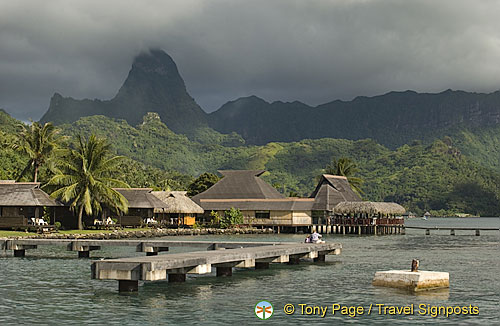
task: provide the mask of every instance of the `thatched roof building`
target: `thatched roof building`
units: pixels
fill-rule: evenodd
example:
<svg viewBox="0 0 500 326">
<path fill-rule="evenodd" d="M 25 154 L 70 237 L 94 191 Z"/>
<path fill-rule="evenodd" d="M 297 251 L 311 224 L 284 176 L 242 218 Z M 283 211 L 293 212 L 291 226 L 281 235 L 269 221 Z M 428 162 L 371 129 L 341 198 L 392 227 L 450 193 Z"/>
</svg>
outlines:
<svg viewBox="0 0 500 326">
<path fill-rule="evenodd" d="M 355 201 L 355 202 L 345 201 L 337 204 L 334 208 L 334 214 L 351 214 L 386 215 L 399 215 L 404 214 L 406 210 L 400 205 L 395 203 L 381 202 Z"/>
<path fill-rule="evenodd" d="M 200 214 L 204 213 L 204 209 L 198 205 L 188 197 L 186 191 L 153 191 L 152 194 L 164 203 L 167 207 L 159 208 L 155 208 L 154 213 L 166 213 L 173 214 L 171 213 L 188 214 Z"/>
<path fill-rule="evenodd" d="M 167 204 L 162 201 L 152 194 L 153 189 L 149 188 L 113 188 L 117 191 L 124 196 L 127 200 L 129 204 L 129 208 L 136 209 L 152 209 L 167 208 Z"/>
<path fill-rule="evenodd" d="M 362 198 L 352 190 L 346 177 L 326 174 L 323 174 L 316 188 L 311 195 L 310 198 L 314 198 L 315 200 L 312 210 L 319 211 L 327 211 L 331 212 L 338 203 L 343 202 L 360 202 Z"/>
<path fill-rule="evenodd" d="M 13 180 L 0 180 L 0 206 L 9 207 L 52 207 L 63 206 L 62 204 L 54 200 L 46 193 L 40 189 L 40 183 L 28 182 L 16 182 Z"/>
<path fill-rule="evenodd" d="M 259 177 L 266 171 L 262 170 L 222 170 L 219 171 L 224 177 L 214 185 L 205 191 L 193 197 L 193 201 L 200 203 L 200 199 L 283 199 L 284 197 L 274 188 Z"/>
</svg>

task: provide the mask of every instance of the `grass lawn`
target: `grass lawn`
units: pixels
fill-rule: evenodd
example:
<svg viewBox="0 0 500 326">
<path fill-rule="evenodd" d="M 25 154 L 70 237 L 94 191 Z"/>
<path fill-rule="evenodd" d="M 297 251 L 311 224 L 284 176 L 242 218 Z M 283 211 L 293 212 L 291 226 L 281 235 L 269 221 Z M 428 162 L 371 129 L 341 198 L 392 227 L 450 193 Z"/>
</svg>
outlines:
<svg viewBox="0 0 500 326">
<path fill-rule="evenodd" d="M 112 233 L 115 231 L 113 230 L 59 230 L 58 233 L 65 234 L 84 234 L 103 233 Z M 126 228 L 124 229 L 118 229 L 118 232 L 137 231 L 143 231 L 152 230 L 149 228 Z"/>
<path fill-rule="evenodd" d="M 0 237 L 18 237 L 27 236 L 36 235 L 36 233 L 20 231 L 12 231 L 0 230 Z"/>
<path fill-rule="evenodd" d="M 63 234 L 85 234 L 106 233 L 111 233 L 115 230 L 59 230 L 58 233 Z M 36 235 L 38 233 L 19 231 L 10 231 L 0 230 L 0 238 L 5 237 L 19 237 Z M 137 231 L 146 231 L 152 229 L 146 228 L 127 228 L 118 230 L 118 232 Z"/>
</svg>

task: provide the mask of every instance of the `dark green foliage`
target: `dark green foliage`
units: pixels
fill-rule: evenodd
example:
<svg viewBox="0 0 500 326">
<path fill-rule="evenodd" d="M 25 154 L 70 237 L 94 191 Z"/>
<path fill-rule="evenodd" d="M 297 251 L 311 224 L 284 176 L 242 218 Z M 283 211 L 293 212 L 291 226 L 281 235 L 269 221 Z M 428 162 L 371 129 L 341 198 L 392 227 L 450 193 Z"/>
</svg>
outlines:
<svg viewBox="0 0 500 326">
<path fill-rule="evenodd" d="M 62 139 L 59 135 L 60 130 L 56 128 L 49 122 L 42 125 L 38 122 L 32 122 L 30 126 L 22 124 L 19 125 L 20 130 L 18 134 L 18 140 L 11 146 L 15 149 L 26 154 L 29 158 L 24 165 L 24 168 L 16 179 L 19 180 L 30 172 L 33 173 L 33 178 L 30 180 L 37 183 L 40 167 L 46 163 L 48 163 L 55 158 L 57 149 L 61 145 Z"/>
<path fill-rule="evenodd" d="M 225 211 L 220 224 L 222 228 L 227 228 L 241 224 L 243 224 L 243 216 L 240 210 L 233 207 L 231 207 L 230 210 Z"/>
<path fill-rule="evenodd" d="M 212 173 L 210 173 L 206 172 L 202 174 L 191 183 L 188 187 L 188 196 L 194 196 L 198 194 L 203 192 L 219 181 L 220 179 L 218 176 Z"/>
<path fill-rule="evenodd" d="M 55 175 L 48 181 L 47 186 L 52 186 L 57 189 L 51 193 L 51 196 L 69 204 L 71 208 L 78 212 L 78 228 L 83 230 L 82 217 L 84 212 L 90 216 L 98 213 L 102 210 L 104 205 L 119 213 L 128 211 L 128 203 L 124 196 L 114 189 L 114 187 L 129 187 L 126 183 L 117 179 L 113 175 L 118 165 L 123 158 L 119 156 L 115 156 L 111 154 L 111 146 L 106 139 L 97 137 L 92 134 L 87 138 L 79 136 L 76 148 L 68 150 L 68 153 L 61 158 L 54 169 Z"/>
<path fill-rule="evenodd" d="M 210 227 L 229 228 L 244 223 L 243 215 L 239 209 L 233 207 L 229 210 L 226 210 L 222 216 L 217 212 L 213 211 L 210 213 L 211 219 Z"/>
<path fill-rule="evenodd" d="M 351 187 L 354 191 L 360 195 L 364 194 L 361 188 L 362 184 L 363 184 L 364 180 L 355 176 L 359 172 L 359 168 L 350 158 L 342 157 L 338 159 L 333 158 L 331 163 L 326 166 L 325 171 L 326 174 L 345 176 L 348 180 Z"/>
</svg>

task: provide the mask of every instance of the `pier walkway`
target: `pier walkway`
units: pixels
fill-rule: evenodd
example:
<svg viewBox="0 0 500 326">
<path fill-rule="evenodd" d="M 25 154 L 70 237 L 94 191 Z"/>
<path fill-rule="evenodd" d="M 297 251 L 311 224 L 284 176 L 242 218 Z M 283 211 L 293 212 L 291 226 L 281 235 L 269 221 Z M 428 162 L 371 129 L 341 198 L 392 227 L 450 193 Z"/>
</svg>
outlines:
<svg viewBox="0 0 500 326">
<path fill-rule="evenodd" d="M 291 243 L 273 244 L 269 245 L 223 250 L 197 251 L 193 252 L 170 254 L 146 257 L 138 257 L 92 261 L 92 278 L 103 280 L 119 280 L 119 291 L 138 291 L 138 281 L 152 281 L 168 279 L 169 282 L 185 282 L 187 273 L 200 274 L 211 273 L 212 267 L 216 267 L 216 276 L 232 276 L 232 268 L 247 268 L 264 269 L 269 268 L 269 263 L 282 263 L 297 264 L 302 259 L 308 258 L 318 262 L 325 262 L 325 255 L 336 255 L 340 254 L 342 246 L 337 243 L 311 244 L 304 243 Z"/>
<path fill-rule="evenodd" d="M 450 235 L 455 235 L 455 231 L 458 230 L 464 230 L 475 231 L 475 236 L 480 236 L 480 231 L 500 231 L 500 228 L 488 227 L 446 227 L 436 226 L 432 227 L 418 226 L 406 226 L 403 228 L 408 229 L 420 229 L 425 230 L 425 235 L 430 235 L 430 230 L 448 230 L 450 231 Z"/>
<path fill-rule="evenodd" d="M 46 245 L 47 246 L 66 246 L 68 251 L 77 251 L 80 258 L 89 258 L 91 250 L 99 250 L 104 246 L 124 246 L 133 247 L 138 252 L 145 252 L 149 256 L 157 255 L 160 252 L 169 250 L 169 247 L 186 247 L 197 248 L 206 250 L 225 249 L 265 246 L 281 244 L 283 242 L 248 242 L 226 241 L 183 241 L 161 240 L 147 240 L 133 239 L 111 240 L 73 239 L 30 239 L 18 238 L 14 239 L 4 238 L 0 238 L 0 250 L 13 250 L 15 257 L 24 257 L 26 249 L 37 249 L 38 246 Z"/>
</svg>

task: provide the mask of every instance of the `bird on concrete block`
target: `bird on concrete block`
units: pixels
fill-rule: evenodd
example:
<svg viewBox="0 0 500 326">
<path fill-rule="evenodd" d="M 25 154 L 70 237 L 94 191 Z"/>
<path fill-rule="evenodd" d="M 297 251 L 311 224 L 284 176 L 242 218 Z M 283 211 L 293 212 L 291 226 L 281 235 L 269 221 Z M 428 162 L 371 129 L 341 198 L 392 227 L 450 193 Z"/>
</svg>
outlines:
<svg viewBox="0 0 500 326">
<path fill-rule="evenodd" d="M 412 260 L 411 271 L 414 272 L 418 272 L 419 265 L 419 261 L 418 259 L 414 259 Z"/>
</svg>

